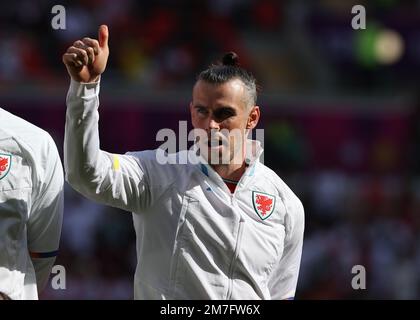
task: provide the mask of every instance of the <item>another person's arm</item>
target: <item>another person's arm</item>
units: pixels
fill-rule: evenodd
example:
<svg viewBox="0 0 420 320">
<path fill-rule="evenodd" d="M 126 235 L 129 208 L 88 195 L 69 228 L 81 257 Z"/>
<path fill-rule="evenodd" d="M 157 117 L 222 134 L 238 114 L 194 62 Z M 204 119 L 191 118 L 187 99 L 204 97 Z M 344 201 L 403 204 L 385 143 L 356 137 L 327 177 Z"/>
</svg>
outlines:
<svg viewBox="0 0 420 320">
<path fill-rule="evenodd" d="M 63 169 L 56 145 L 51 137 L 48 135 L 43 146 L 42 157 L 37 165 L 42 168 L 37 174 L 36 188 L 34 188 L 33 201 L 31 205 L 31 209 L 27 224 L 28 247 L 35 271 L 38 292 L 41 292 L 46 285 L 58 251 L 63 217 L 63 202 L 64 192 L 63 188 L 64 182 Z"/>
</svg>

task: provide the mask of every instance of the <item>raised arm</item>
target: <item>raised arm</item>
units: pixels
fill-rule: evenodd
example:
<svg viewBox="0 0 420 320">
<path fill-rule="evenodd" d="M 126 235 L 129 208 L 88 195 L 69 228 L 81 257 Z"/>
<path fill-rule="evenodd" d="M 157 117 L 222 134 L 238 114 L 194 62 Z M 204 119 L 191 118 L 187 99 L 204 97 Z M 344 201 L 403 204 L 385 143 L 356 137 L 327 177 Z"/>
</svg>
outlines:
<svg viewBox="0 0 420 320">
<path fill-rule="evenodd" d="M 98 39 L 84 38 L 75 42 L 63 56 L 63 61 L 71 78 L 71 82 L 66 101 L 67 105 L 64 148 L 64 163 L 66 174 L 66 179 L 72 187 L 90 199 L 130 211 L 138 211 L 147 201 L 148 190 L 147 175 L 138 160 L 134 156 L 113 154 L 100 150 L 98 126 L 99 115 L 98 111 L 99 101 L 100 76 L 105 70 L 109 54 L 108 39 L 108 26 L 102 25 L 99 29 Z"/>
</svg>

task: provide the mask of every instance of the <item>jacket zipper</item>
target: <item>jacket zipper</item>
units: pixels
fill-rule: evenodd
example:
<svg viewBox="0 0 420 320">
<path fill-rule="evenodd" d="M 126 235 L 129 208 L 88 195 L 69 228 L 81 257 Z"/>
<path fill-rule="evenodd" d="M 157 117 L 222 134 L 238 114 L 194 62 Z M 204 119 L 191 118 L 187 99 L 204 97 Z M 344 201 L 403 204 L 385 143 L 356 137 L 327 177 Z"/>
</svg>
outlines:
<svg viewBox="0 0 420 320">
<path fill-rule="evenodd" d="M 239 224 L 238 234 L 235 249 L 234 254 L 229 270 L 229 283 L 228 287 L 227 300 L 231 300 L 233 288 L 233 275 L 235 267 L 235 264 L 239 254 L 240 247 L 242 235 L 244 219 L 241 217 Z"/>
</svg>

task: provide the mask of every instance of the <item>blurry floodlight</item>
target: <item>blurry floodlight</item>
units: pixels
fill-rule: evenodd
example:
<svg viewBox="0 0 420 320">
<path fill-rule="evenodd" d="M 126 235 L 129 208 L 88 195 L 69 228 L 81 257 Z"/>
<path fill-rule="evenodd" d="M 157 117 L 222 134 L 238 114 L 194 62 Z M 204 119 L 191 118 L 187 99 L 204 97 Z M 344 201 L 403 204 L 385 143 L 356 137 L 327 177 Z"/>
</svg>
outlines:
<svg viewBox="0 0 420 320">
<path fill-rule="evenodd" d="M 374 48 L 377 61 L 382 64 L 393 64 L 399 61 L 402 56 L 404 52 L 404 41 L 401 35 L 395 31 L 386 29 L 379 33 L 375 42 Z"/>
</svg>

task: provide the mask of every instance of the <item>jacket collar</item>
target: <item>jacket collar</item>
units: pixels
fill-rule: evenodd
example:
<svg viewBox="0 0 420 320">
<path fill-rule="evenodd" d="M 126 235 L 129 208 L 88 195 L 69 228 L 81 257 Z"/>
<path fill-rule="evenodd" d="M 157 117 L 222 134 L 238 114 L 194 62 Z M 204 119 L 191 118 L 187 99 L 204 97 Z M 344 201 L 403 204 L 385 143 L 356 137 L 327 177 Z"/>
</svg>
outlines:
<svg viewBox="0 0 420 320">
<path fill-rule="evenodd" d="M 259 162 L 260 162 L 260 158 L 264 150 L 261 145 L 260 141 L 248 139 L 246 142 L 246 149 L 245 160 L 244 160 L 247 164 L 247 168 L 244 175 L 250 176 L 254 175 L 255 169 Z M 192 150 L 190 151 L 192 154 L 192 159 L 194 159 L 194 163 L 198 163 L 199 168 L 203 174 L 207 176 L 212 178 L 216 178 L 215 175 L 220 179 L 220 177 L 213 169 L 208 163 L 201 155 L 197 155 L 197 148 L 193 146 Z"/>
</svg>

